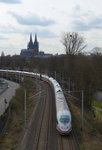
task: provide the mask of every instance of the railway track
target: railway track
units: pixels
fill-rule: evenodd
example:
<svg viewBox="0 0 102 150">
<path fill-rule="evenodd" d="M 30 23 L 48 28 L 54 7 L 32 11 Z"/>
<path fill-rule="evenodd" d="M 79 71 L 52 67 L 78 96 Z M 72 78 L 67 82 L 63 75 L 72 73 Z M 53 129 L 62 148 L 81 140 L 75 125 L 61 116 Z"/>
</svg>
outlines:
<svg viewBox="0 0 102 150">
<path fill-rule="evenodd" d="M 51 112 L 51 107 L 49 107 L 50 105 L 49 104 L 49 100 L 48 102 L 49 98 L 49 93 L 47 88 L 46 91 L 46 95 L 45 93 L 46 97 L 46 103 L 44 107 L 42 108 L 44 108 L 43 112 L 42 121 L 40 125 L 40 130 L 39 128 L 37 138 L 38 140 L 37 141 L 34 145 L 33 149 L 36 150 L 40 150 L 41 148 L 46 150 L 47 149 L 48 139 L 48 134 L 50 121 L 49 117 Z"/>
<path fill-rule="evenodd" d="M 52 131 L 51 127 L 54 127 L 52 128 L 56 129 L 56 122 L 54 126 L 53 125 L 52 121 L 55 114 L 55 109 L 54 107 L 54 112 L 52 113 L 53 106 L 55 107 L 54 101 L 53 98 L 54 98 L 54 94 L 53 96 L 50 86 L 46 83 L 44 83 L 41 85 L 44 90 L 45 88 L 45 90 L 40 96 L 40 101 L 39 99 L 36 108 L 36 110 L 35 110 L 33 118 L 31 122 L 31 126 L 28 127 L 27 132 L 26 132 L 21 145 L 19 149 L 24 150 L 39 150 L 43 149 L 46 150 L 50 149 L 47 147 L 53 147 L 50 145 L 53 145 L 53 142 L 57 141 L 54 139 L 53 138 L 51 133 Z M 53 103 L 52 104 L 52 99 L 53 101 Z"/>
<path fill-rule="evenodd" d="M 41 88 L 45 89 L 44 90 L 43 94 L 42 92 L 41 94 L 37 104 L 36 109 L 33 115 L 31 125 L 27 130 L 27 131 L 24 137 L 20 148 L 18 149 L 23 150 L 79 150 L 77 146 L 75 137 L 74 136 L 73 131 L 70 135 L 64 136 L 59 134 L 56 129 L 56 116 L 55 103 L 53 91 L 49 85 L 47 83 L 41 82 Z"/>
<path fill-rule="evenodd" d="M 79 147 L 75 137 L 73 133 L 73 131 L 69 134 L 71 135 L 62 136 L 64 135 L 58 135 L 58 150 L 79 150 Z"/>
<path fill-rule="evenodd" d="M 36 82 L 39 84 L 40 84 L 41 88 L 43 91 L 40 95 L 36 105 L 36 107 L 32 115 L 30 123 L 27 129 L 26 130 L 24 137 L 20 146 L 18 149 L 19 150 L 79 150 L 75 137 L 73 133 L 73 132 L 69 135 L 65 136 L 65 135 L 63 136 L 58 133 L 56 129 L 56 113 L 55 104 L 54 93 L 51 87 L 47 83 L 39 81 Z"/>
<path fill-rule="evenodd" d="M 46 102 L 44 108 L 43 117 L 42 121 L 40 125 L 41 125 L 39 131 L 38 129 L 38 134 L 37 139 L 38 139 L 36 143 L 34 144 L 33 149 L 36 150 L 51 150 L 49 149 L 53 150 L 51 149 L 56 150 L 57 148 L 57 143 L 56 145 L 57 139 L 53 137 L 56 137 L 52 135 L 54 134 L 53 133 L 55 134 L 56 132 L 55 128 L 56 126 L 56 119 L 53 120 L 53 117 L 55 117 L 55 110 L 54 106 L 55 108 L 54 99 L 53 101 L 54 95 L 52 93 L 50 86 L 47 84 L 45 85 L 46 91 Z M 51 131 L 55 131 L 53 132 Z"/>
</svg>

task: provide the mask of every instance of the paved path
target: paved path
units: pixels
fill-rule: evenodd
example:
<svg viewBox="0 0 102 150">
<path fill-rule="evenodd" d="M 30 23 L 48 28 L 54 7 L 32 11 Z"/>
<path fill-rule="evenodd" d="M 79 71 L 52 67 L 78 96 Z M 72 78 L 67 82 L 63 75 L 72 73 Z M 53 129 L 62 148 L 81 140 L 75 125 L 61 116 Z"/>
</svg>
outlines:
<svg viewBox="0 0 102 150">
<path fill-rule="evenodd" d="M 15 94 L 17 88 L 19 88 L 19 84 L 16 83 L 11 81 L 5 80 L 8 84 L 9 86 L 6 90 L 6 91 L 1 94 L 0 97 L 0 117 L 5 111 L 5 110 L 8 106 L 10 101 Z"/>
</svg>

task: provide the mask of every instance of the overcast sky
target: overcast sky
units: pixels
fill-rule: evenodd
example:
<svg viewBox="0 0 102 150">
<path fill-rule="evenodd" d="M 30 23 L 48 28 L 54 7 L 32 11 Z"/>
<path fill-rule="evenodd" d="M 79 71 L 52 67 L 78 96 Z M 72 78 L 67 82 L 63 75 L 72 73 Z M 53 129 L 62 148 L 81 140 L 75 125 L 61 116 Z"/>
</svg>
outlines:
<svg viewBox="0 0 102 150">
<path fill-rule="evenodd" d="M 77 32 L 85 38 L 85 41 L 87 45 L 87 51 L 88 51 L 97 46 L 102 48 L 102 0 L 0 0 L 0 54 L 3 50 L 6 55 L 9 54 L 13 55 L 14 54 L 20 54 L 20 50 L 26 48 L 27 48 L 27 44 L 29 40 L 29 34 L 32 33 L 34 40 L 34 36 L 35 32 L 37 34 L 40 48 L 40 50 L 45 52 L 48 53 L 54 53 L 52 54 L 60 53 L 58 54 L 64 53 L 64 49 L 62 44 L 61 42 L 62 34 L 66 32 L 70 32 L 74 31 Z"/>
</svg>

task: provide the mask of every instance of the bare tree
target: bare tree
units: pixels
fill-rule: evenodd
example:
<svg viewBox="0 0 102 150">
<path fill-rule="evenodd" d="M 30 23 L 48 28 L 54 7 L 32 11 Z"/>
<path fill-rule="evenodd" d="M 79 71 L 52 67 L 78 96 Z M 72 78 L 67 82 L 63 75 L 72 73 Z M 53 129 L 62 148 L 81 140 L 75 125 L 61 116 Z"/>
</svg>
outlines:
<svg viewBox="0 0 102 150">
<path fill-rule="evenodd" d="M 91 54 L 94 55 L 98 55 L 102 56 L 102 48 L 100 47 L 95 47 L 91 50 Z"/>
<path fill-rule="evenodd" d="M 84 46 L 84 38 L 77 33 L 75 32 L 70 33 L 72 32 L 67 32 L 69 33 L 65 33 L 62 38 L 62 41 L 61 41 L 65 48 L 66 54 L 69 55 L 67 54 L 74 55 L 75 55 L 81 52 L 86 46 L 85 44 Z"/>
</svg>

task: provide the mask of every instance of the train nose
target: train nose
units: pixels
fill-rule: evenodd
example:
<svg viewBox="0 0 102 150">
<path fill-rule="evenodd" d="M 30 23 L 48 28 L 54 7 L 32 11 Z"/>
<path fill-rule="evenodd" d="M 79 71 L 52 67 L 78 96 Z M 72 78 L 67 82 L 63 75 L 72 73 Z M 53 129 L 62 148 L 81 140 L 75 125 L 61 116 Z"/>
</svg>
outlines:
<svg viewBox="0 0 102 150">
<path fill-rule="evenodd" d="M 68 127 L 66 127 L 62 126 L 61 129 L 65 131 L 68 131 Z"/>
</svg>

